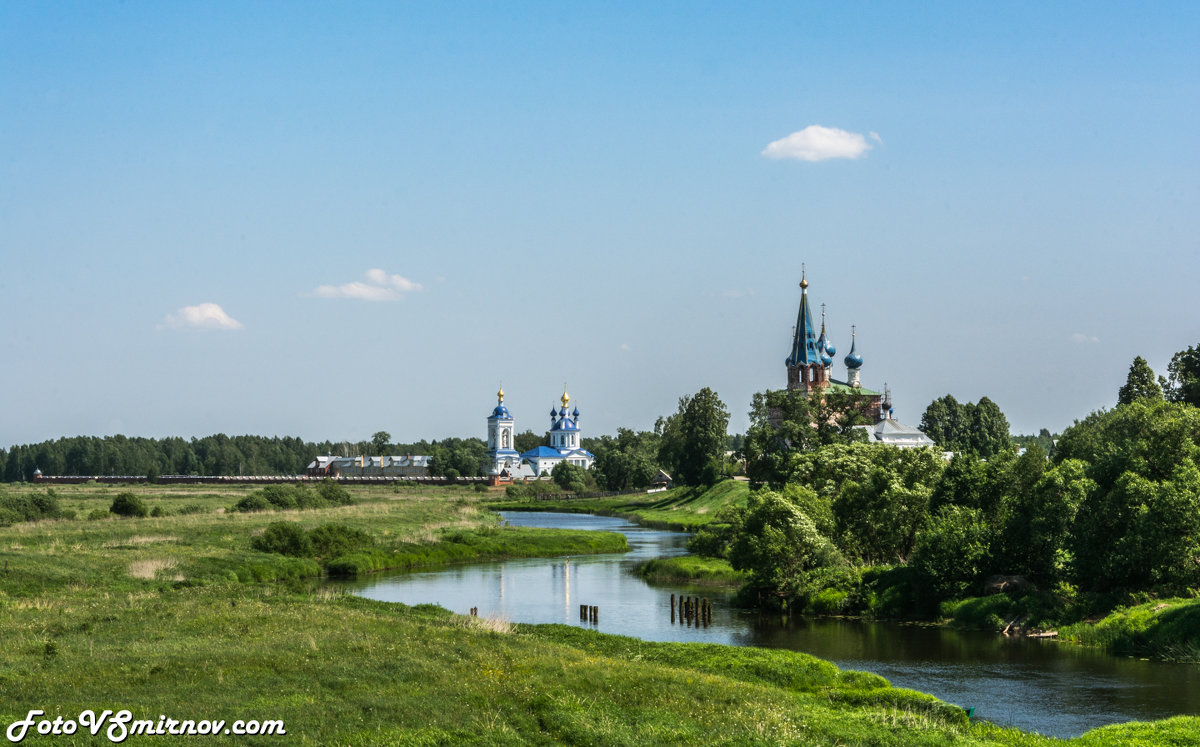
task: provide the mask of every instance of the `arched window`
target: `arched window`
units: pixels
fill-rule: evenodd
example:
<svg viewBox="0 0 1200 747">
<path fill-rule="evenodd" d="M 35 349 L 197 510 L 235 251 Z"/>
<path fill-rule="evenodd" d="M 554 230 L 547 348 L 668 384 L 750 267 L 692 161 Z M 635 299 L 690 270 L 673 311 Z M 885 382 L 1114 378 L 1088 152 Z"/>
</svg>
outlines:
<svg viewBox="0 0 1200 747">
<path fill-rule="evenodd" d="M 507 430 L 502 431 L 502 447 L 506 449 L 509 445 L 509 435 Z"/>
</svg>

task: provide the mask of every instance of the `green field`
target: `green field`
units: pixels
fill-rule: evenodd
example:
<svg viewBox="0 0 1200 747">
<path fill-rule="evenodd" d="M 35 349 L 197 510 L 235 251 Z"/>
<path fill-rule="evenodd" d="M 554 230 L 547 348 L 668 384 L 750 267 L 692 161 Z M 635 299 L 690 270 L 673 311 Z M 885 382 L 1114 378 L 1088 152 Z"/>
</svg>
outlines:
<svg viewBox="0 0 1200 747">
<path fill-rule="evenodd" d="M 358 506 L 257 514 L 217 513 L 246 495 L 239 489 L 215 492 L 206 487 L 166 492 L 147 485 L 135 491 L 172 514 L 157 518 L 41 521 L 0 528 L 0 639 L 0 721 L 6 727 L 33 709 L 72 719 L 85 709 L 129 709 L 135 718 L 283 720 L 290 742 L 301 744 L 577 743 L 582 744 L 1146 744 L 1186 744 L 1200 733 L 1200 718 L 1102 729 L 1069 743 L 968 721 L 961 710 L 921 694 L 892 688 L 875 675 L 846 672 L 801 653 L 695 644 L 656 644 L 564 626 L 528 626 L 466 616 L 429 606 L 409 607 L 353 597 L 283 574 L 284 583 L 241 578 L 236 569 L 259 563 L 271 568 L 304 561 L 250 550 L 249 538 L 280 519 L 314 527 L 333 522 L 361 529 L 389 549 L 413 543 L 435 545 L 456 533 L 499 531 L 475 493 L 450 488 L 396 492 L 379 488 L 355 490 Z M 111 502 L 118 489 L 83 487 L 59 494 L 82 517 Z M 205 743 L 280 743 L 280 737 L 218 737 Z M 174 744 L 186 737 L 133 737 L 129 743 Z M 177 514 L 188 503 L 207 503 L 206 513 Z M 87 742 L 78 735 L 54 743 Z"/>
</svg>

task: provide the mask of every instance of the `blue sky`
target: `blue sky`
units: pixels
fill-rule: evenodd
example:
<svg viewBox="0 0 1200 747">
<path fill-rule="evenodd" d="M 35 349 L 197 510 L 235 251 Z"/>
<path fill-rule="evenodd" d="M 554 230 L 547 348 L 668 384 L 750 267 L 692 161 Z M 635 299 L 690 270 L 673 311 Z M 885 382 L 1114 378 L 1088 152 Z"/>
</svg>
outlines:
<svg viewBox="0 0 1200 747">
<path fill-rule="evenodd" d="M 586 433 L 648 428 L 683 395 L 708 385 L 725 400 L 741 432 L 753 392 L 783 386 L 802 262 L 843 357 L 856 324 L 865 386 L 891 386 L 899 418 L 914 424 L 935 396 L 996 400 L 1018 433 L 1059 428 L 1112 403 L 1135 354 L 1163 373 L 1171 354 L 1200 341 L 1200 44 L 1200 5 L 1193 3 L 826 3 L 8 3 L 0 4 L 0 344 L 0 445 L 80 434 L 199 435 L 221 432 L 355 440 L 385 429 L 397 440 L 481 435 L 501 380 L 519 429 L 543 430 L 564 382 L 579 401 Z"/>
</svg>

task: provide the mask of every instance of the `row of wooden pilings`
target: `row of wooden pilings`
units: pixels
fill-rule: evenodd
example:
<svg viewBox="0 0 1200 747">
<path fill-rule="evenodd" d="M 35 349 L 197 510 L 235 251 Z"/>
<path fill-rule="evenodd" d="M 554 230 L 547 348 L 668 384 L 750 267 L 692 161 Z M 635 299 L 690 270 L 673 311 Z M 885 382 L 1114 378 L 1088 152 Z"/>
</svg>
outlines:
<svg viewBox="0 0 1200 747">
<path fill-rule="evenodd" d="M 580 620 L 585 622 L 598 623 L 598 606 L 580 605 Z"/>
<path fill-rule="evenodd" d="M 676 594 L 671 594 L 671 622 L 676 623 L 678 608 L 678 620 L 680 624 L 703 626 L 707 627 L 712 621 L 712 612 L 713 608 L 711 602 L 706 598 L 679 595 L 677 607 Z"/>
</svg>

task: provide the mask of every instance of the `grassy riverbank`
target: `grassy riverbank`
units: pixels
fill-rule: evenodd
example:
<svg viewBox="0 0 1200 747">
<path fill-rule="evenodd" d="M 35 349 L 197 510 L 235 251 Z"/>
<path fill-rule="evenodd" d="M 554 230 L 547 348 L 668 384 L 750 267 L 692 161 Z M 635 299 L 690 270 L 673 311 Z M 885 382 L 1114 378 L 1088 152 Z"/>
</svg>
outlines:
<svg viewBox="0 0 1200 747">
<path fill-rule="evenodd" d="M 749 484 L 743 481 L 726 480 L 709 487 L 681 487 L 657 493 L 586 499 L 514 500 L 497 501 L 490 506 L 497 510 L 549 511 L 593 514 L 626 518 L 645 526 L 675 530 L 692 531 L 713 521 L 716 514 L 727 505 L 745 506 L 749 495 Z"/>
<path fill-rule="evenodd" d="M 672 583 L 720 587 L 731 589 L 740 588 L 748 578 L 748 574 L 733 569 L 726 560 L 689 555 L 676 557 L 654 558 L 643 562 L 637 567 L 637 572 L 648 581 L 662 583 Z"/>
<path fill-rule="evenodd" d="M 386 604 L 291 583 L 270 583 L 240 576 L 237 568 L 307 561 L 250 550 L 250 538 L 281 518 L 309 529 L 335 522 L 369 533 L 380 546 L 398 549 L 405 543 L 434 545 L 457 532 L 487 535 L 495 521 L 472 493 L 450 489 L 419 491 L 355 490 L 357 505 L 262 514 L 216 513 L 244 496 L 244 492 L 160 494 L 149 485 L 135 492 L 173 514 L 157 518 L 42 521 L 0 527 L 0 637 L 0 723 L 6 727 L 34 708 L 72 719 L 85 709 L 130 709 L 138 719 L 281 719 L 292 742 L 302 744 L 586 743 L 590 744 L 767 743 L 1067 745 L 1181 743 L 1200 732 L 1200 718 L 1103 729 L 1068 743 L 966 720 L 960 710 L 927 696 L 891 688 L 876 676 L 845 672 L 804 654 L 695 644 L 655 644 L 563 626 L 527 626 L 457 615 L 435 607 Z M 90 512 L 110 503 L 117 490 L 83 491 L 62 499 Z M 202 513 L 176 513 L 185 504 L 208 501 L 211 509 Z M 174 744 L 183 739 L 158 735 L 130 743 Z M 220 736 L 206 740 L 218 745 L 247 739 Z"/>
</svg>

